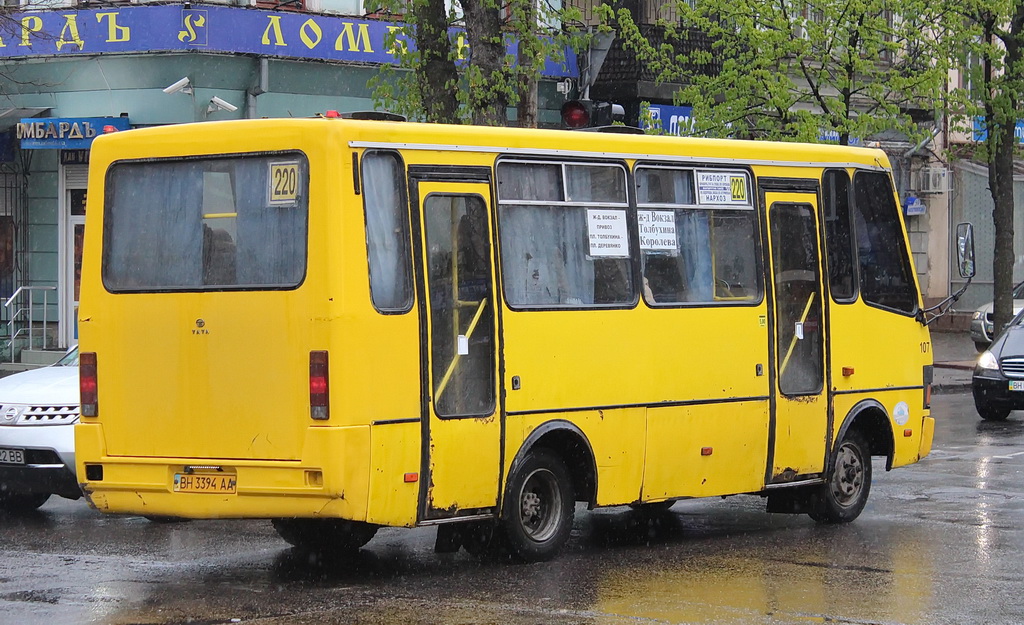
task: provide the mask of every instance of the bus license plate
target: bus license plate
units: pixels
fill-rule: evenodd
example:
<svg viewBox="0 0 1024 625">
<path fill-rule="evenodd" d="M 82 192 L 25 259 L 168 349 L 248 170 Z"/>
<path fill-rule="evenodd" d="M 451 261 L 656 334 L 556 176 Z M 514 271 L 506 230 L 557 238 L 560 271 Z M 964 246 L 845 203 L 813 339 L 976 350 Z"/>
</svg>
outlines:
<svg viewBox="0 0 1024 625">
<path fill-rule="evenodd" d="M 0 448 L 0 464 L 14 464 L 21 465 L 25 464 L 24 454 L 24 450 L 20 449 L 4 448 Z"/>
<path fill-rule="evenodd" d="M 1009 391 L 1024 391 L 1024 380 L 1013 380 L 1009 382 Z"/>
<path fill-rule="evenodd" d="M 173 488 L 174 492 L 232 494 L 236 494 L 236 476 L 232 474 L 201 474 L 183 474 L 178 473 L 174 474 Z"/>
</svg>

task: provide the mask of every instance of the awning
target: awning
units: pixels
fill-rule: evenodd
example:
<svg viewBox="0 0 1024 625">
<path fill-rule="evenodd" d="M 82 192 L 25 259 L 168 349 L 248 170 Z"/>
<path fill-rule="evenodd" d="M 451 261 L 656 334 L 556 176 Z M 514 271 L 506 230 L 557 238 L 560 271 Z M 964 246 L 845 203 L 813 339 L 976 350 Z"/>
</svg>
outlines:
<svg viewBox="0 0 1024 625">
<path fill-rule="evenodd" d="M 23 118 L 27 118 L 36 117 L 51 110 L 50 107 L 26 107 L 24 108 L 14 108 L 0 109 L 0 132 L 6 131 L 17 124 Z"/>
</svg>

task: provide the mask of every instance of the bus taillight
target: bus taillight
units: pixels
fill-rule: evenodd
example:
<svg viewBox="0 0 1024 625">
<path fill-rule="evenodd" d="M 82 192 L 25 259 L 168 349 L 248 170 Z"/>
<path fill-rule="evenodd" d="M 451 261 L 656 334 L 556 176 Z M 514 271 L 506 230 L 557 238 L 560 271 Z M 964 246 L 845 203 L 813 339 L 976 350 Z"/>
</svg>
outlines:
<svg viewBox="0 0 1024 625">
<path fill-rule="evenodd" d="M 87 417 L 96 417 L 98 413 L 97 386 L 97 364 L 96 353 L 92 352 L 82 352 L 79 357 L 80 389 L 81 415 Z"/>
<path fill-rule="evenodd" d="M 309 377 L 311 418 L 318 420 L 328 420 L 329 414 L 328 397 L 329 393 L 328 378 L 328 352 L 321 350 L 310 351 L 310 373 Z"/>
</svg>

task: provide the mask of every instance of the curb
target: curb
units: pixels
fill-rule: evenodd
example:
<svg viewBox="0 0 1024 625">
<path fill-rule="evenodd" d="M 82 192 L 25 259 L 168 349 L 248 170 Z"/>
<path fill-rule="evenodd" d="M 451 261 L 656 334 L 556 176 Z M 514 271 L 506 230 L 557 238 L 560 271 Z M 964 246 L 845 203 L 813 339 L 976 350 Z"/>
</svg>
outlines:
<svg viewBox="0 0 1024 625">
<path fill-rule="evenodd" d="M 932 394 L 953 394 L 970 393 L 972 386 L 970 382 L 949 382 L 951 383 L 932 384 Z"/>
</svg>

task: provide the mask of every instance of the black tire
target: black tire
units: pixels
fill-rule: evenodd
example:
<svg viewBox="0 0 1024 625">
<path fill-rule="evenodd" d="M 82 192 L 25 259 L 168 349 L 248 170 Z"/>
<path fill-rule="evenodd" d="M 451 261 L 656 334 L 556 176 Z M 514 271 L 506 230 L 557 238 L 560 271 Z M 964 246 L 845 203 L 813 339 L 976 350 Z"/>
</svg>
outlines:
<svg viewBox="0 0 1024 625">
<path fill-rule="evenodd" d="M 513 556 L 525 562 L 545 561 L 556 555 L 569 537 L 573 522 L 575 503 L 572 480 L 564 463 L 553 451 L 543 448 L 529 450 L 515 469 L 509 480 L 502 512 L 502 523 L 507 547 Z"/>
<path fill-rule="evenodd" d="M 9 513 L 22 513 L 34 511 L 43 505 L 52 496 L 48 493 L 26 494 L 9 494 L 0 494 L 0 510 Z"/>
<path fill-rule="evenodd" d="M 859 516 L 866 504 L 870 491 L 872 471 L 869 447 L 863 435 L 856 431 L 849 431 L 833 452 L 827 471 L 827 481 L 815 489 L 809 501 L 810 507 L 809 516 L 819 523 L 828 524 L 844 523 L 852 521 Z"/>
<path fill-rule="evenodd" d="M 979 354 L 987 350 L 990 344 L 991 343 L 977 342 L 977 340 L 974 344 L 976 349 Z"/>
<path fill-rule="evenodd" d="M 316 552 L 354 552 L 371 540 L 378 530 L 378 526 L 368 523 L 338 519 L 285 518 L 272 520 L 273 527 L 282 538 L 295 547 Z"/>
<path fill-rule="evenodd" d="M 977 412 L 982 419 L 988 421 L 1005 421 L 1008 417 L 1010 413 L 1010 409 L 996 407 L 976 399 L 975 402 Z"/>
</svg>

